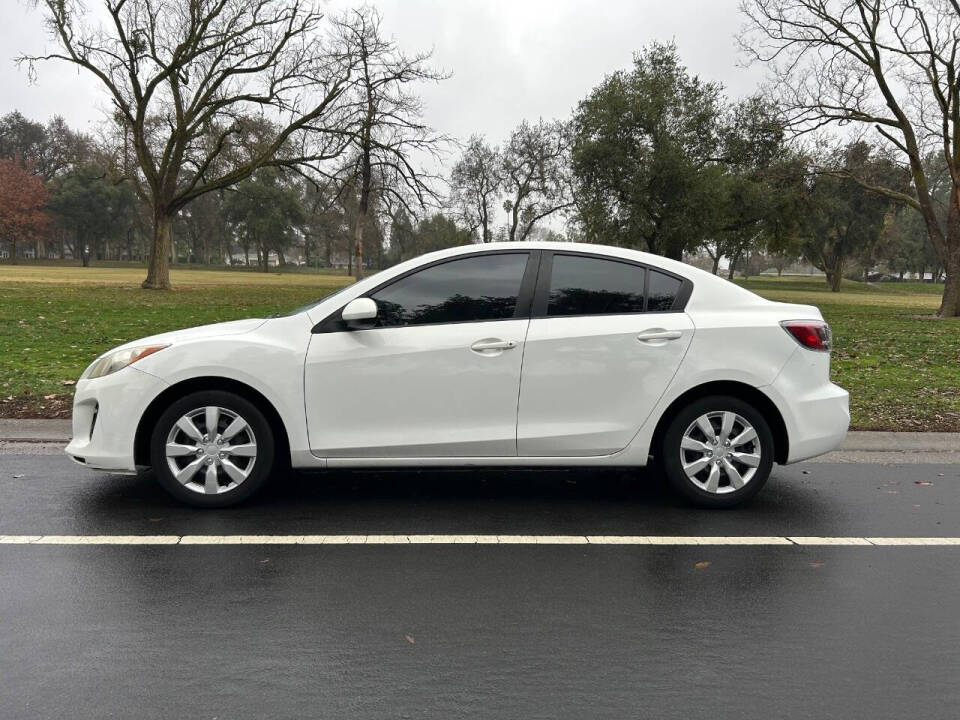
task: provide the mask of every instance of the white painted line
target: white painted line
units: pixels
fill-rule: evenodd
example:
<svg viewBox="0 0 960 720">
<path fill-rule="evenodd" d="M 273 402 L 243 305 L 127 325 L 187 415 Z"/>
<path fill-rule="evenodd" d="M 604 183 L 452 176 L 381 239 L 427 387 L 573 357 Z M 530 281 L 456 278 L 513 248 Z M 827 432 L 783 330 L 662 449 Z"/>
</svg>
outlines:
<svg viewBox="0 0 960 720">
<path fill-rule="evenodd" d="M 70 535 L 68 536 L 41 536 L 29 543 L 34 544 L 77 545 L 139 545 L 178 544 L 179 536 L 131 536 L 109 535 Z"/>
<path fill-rule="evenodd" d="M 40 535 L 0 535 L 0 545 L 311 545 L 392 545 L 399 544 L 424 545 L 481 544 L 519 545 L 606 545 L 639 546 L 860 546 L 870 547 L 893 546 L 960 546 L 960 537 L 897 537 L 737 536 L 543 535 L 457 535 L 395 534 L 357 535 L 339 534 L 335 535 Z"/>
<path fill-rule="evenodd" d="M 901 537 L 869 537 L 865 539 L 873 545 L 882 546 L 939 546 L 960 545 L 960 538 L 940 537 L 915 538 Z"/>
<path fill-rule="evenodd" d="M 826 545 L 868 545 L 872 544 L 865 538 L 859 537 L 801 537 L 789 536 L 788 540 L 798 545 L 815 545 L 819 546 Z"/>
</svg>

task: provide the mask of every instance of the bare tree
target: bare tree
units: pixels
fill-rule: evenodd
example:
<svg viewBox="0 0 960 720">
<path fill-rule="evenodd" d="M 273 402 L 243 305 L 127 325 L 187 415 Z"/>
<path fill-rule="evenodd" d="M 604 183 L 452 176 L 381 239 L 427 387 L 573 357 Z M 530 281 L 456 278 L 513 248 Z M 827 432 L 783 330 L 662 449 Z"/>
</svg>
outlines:
<svg viewBox="0 0 960 720">
<path fill-rule="evenodd" d="M 436 177 L 423 170 L 417 163 L 437 154 L 448 138 L 434 133 L 422 120 L 422 100 L 409 88 L 419 82 L 436 82 L 448 76 L 430 67 L 431 51 L 406 56 L 392 39 L 385 38 L 381 29 L 381 17 L 375 9 L 365 6 L 349 12 L 338 20 L 337 24 L 348 51 L 357 61 L 357 78 L 351 89 L 349 104 L 353 114 L 351 124 L 352 161 L 347 170 L 347 178 L 353 179 L 357 198 L 357 212 L 354 225 L 355 257 L 354 271 L 357 279 L 362 279 L 364 271 L 363 245 L 365 228 L 370 224 L 371 202 L 376 196 L 389 197 L 412 212 L 411 203 L 422 206 L 437 200 L 437 193 L 433 186 Z"/>
<path fill-rule="evenodd" d="M 507 237 L 510 241 L 526 239 L 536 223 L 554 213 L 574 206 L 570 190 L 569 131 L 561 121 L 546 122 L 541 119 L 535 126 L 523 121 L 513 132 L 503 152 L 502 168 L 503 188 L 508 195 L 503 207 L 508 214 Z"/>
<path fill-rule="evenodd" d="M 469 140 L 461 157 L 454 166 L 451 173 L 451 185 L 453 201 L 471 233 L 479 231 L 479 236 L 482 243 L 492 242 L 492 229 L 494 206 L 502 191 L 502 159 L 498 148 L 490 146 L 482 136 L 474 135 Z"/>
<path fill-rule="evenodd" d="M 116 115 L 129 133 L 137 171 L 131 175 L 138 194 L 152 211 L 152 242 L 145 288 L 169 288 L 168 260 L 173 216 L 195 197 L 240 182 L 261 166 L 290 167 L 324 173 L 323 164 L 341 153 L 348 139 L 338 101 L 350 85 L 353 60 L 327 31 L 314 0 L 192 0 L 183 3 L 164 0 L 102 0 L 103 10 L 88 10 L 81 0 L 38 0 L 59 50 L 46 55 L 18 57 L 34 75 L 37 60 L 66 61 L 94 75 L 106 89 Z"/>
<path fill-rule="evenodd" d="M 951 317 L 960 315 L 960 65 L 960 3 L 956 0 L 742 0 L 741 7 L 749 22 L 739 41 L 749 57 L 771 65 L 780 104 L 790 112 L 790 124 L 797 133 L 811 132 L 828 125 L 852 124 L 874 128 L 889 148 L 905 157 L 913 180 L 912 193 L 872 182 L 847 168 L 835 168 L 835 173 L 852 178 L 864 187 L 912 207 L 922 215 L 928 235 L 946 269 L 946 285 L 938 315 Z M 925 154 L 936 147 L 948 169 L 952 185 L 945 219 L 936 210 Z"/>
</svg>

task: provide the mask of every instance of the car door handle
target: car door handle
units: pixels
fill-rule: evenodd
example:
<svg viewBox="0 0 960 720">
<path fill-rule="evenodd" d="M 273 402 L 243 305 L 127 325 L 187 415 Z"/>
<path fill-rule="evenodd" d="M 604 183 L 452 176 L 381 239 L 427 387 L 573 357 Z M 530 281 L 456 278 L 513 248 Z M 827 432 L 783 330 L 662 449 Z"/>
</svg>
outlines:
<svg viewBox="0 0 960 720">
<path fill-rule="evenodd" d="M 674 330 L 666 330 L 655 329 L 642 332 L 637 335 L 637 340 L 643 342 L 663 340 L 674 340 L 682 337 L 682 331 Z"/>
<path fill-rule="evenodd" d="M 512 349 L 516 347 L 517 343 L 513 341 L 507 341 L 499 339 L 484 339 L 478 341 L 471 345 L 470 349 L 475 352 L 495 351 Z"/>
</svg>

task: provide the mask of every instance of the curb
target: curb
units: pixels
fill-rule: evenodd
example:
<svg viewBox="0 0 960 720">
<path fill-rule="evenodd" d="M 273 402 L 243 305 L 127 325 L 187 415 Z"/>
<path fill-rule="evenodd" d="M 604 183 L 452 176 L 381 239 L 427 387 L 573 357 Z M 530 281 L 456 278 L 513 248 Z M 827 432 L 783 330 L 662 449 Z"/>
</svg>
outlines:
<svg viewBox="0 0 960 720">
<path fill-rule="evenodd" d="M 22 442 L 40 443 L 44 442 L 59 443 L 68 443 L 72 436 L 72 421 L 68 419 L 20 419 L 0 418 L 0 442 Z"/>
</svg>

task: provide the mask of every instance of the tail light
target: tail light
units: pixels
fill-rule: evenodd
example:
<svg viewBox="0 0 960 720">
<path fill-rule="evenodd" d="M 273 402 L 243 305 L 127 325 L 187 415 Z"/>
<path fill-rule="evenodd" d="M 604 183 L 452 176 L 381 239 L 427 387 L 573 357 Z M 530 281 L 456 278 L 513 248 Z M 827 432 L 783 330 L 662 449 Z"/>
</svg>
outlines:
<svg viewBox="0 0 960 720">
<path fill-rule="evenodd" d="M 799 343 L 806 348 L 819 351 L 829 352 L 831 348 L 832 334 L 829 326 L 826 322 L 809 320 L 792 320 L 781 322 L 781 326 Z"/>
</svg>

